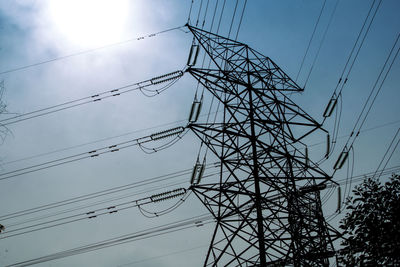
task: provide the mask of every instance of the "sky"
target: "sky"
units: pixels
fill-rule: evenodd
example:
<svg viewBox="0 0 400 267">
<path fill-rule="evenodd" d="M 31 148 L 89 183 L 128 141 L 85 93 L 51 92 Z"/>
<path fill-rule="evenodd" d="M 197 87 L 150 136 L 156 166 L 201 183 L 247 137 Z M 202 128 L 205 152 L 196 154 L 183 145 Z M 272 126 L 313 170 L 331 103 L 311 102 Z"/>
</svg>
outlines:
<svg viewBox="0 0 400 267">
<path fill-rule="evenodd" d="M 313 36 L 313 31 L 324 1 L 292 1 L 252 0 L 247 2 L 239 28 L 240 16 L 246 1 L 239 0 L 234 18 L 235 1 L 227 1 L 222 14 L 223 0 L 137 1 L 120 0 L 116 1 L 62 1 L 6 0 L 0 2 L 0 81 L 4 81 L 3 101 L 9 114 L 0 114 L 2 119 L 118 88 L 184 69 L 193 38 L 186 28 L 160 32 L 185 25 L 190 17 L 191 24 L 216 32 L 218 19 L 222 18 L 218 34 L 227 36 L 234 17 L 230 37 L 247 44 L 276 63 L 305 90 L 290 97 L 319 122 L 338 81 L 372 2 L 363 0 L 340 1 L 324 39 L 324 33 L 337 1 L 327 0 Z M 200 144 L 192 132 L 188 132 L 174 145 L 156 153 L 148 154 L 134 146 L 114 152 L 0 180 L 0 223 L 7 227 L 0 237 L 13 229 L 30 226 L 35 222 L 14 226 L 35 217 L 102 200 L 108 202 L 66 214 L 75 214 L 147 197 L 173 189 L 189 187 L 190 170 L 195 163 Z M 138 90 L 6 126 L 9 132 L 0 148 L 0 175 L 12 171 L 146 136 L 175 127 L 186 125 L 197 84 L 187 73 L 167 89 L 153 97 L 144 96 Z M 93 218 L 7 238 L 0 240 L 0 265 L 4 266 L 189 218 L 208 213 L 194 195 L 190 195 L 179 207 L 166 215 L 148 218 L 136 207 Z M 330 158 L 319 166 L 337 181 L 345 179 L 348 173 L 347 166 L 334 173 L 333 167 L 376 81 L 400 30 L 399 0 L 384 0 L 381 4 L 352 68 L 342 93 L 341 116 L 336 146 Z M 213 223 L 171 233 L 43 263 L 36 266 L 198 266 L 202 264 L 213 230 Z M 399 113 L 400 61 L 396 59 L 354 144 L 349 162 L 354 163 L 353 176 L 363 175 L 375 171 L 400 126 Z M 36 214 L 4 220 L 3 215 L 148 179 L 152 182 L 118 193 Z M 321 192 L 324 201 L 324 214 L 335 227 L 345 212 L 333 217 L 338 201 L 337 192 L 328 189 Z M 311 160 L 318 161 L 325 153 L 325 135 L 320 134 L 308 139 Z M 148 211 L 159 212 L 176 204 L 177 198 L 143 206 Z M 400 153 L 397 147 L 385 168 L 399 166 Z M 188 169 L 182 176 L 160 181 L 155 177 Z M 323 127 L 333 134 L 334 116 L 325 121 Z M 165 139 L 145 145 L 151 148 L 164 144 L 170 139 Z M 215 22 L 211 29 L 212 16 L 217 2 Z M 218 170 L 211 166 L 206 175 Z M 126 196 L 120 200 L 108 200 L 121 196 Z M 313 62 L 321 44 L 317 59 Z"/>
</svg>

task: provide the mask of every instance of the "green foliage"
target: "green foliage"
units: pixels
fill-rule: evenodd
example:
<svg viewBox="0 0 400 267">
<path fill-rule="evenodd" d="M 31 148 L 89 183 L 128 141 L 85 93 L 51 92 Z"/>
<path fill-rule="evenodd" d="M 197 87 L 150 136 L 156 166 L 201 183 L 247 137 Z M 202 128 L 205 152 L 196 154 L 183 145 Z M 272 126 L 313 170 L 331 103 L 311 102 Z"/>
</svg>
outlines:
<svg viewBox="0 0 400 267">
<path fill-rule="evenodd" d="M 388 182 L 383 185 L 378 181 L 374 179 L 367 179 L 353 190 L 354 196 L 347 200 L 347 213 L 344 218 L 340 223 L 340 227 L 343 231 L 344 240 L 342 242 L 343 249 L 339 252 L 339 262 L 346 266 L 400 266 L 400 175 L 393 175 Z"/>
</svg>

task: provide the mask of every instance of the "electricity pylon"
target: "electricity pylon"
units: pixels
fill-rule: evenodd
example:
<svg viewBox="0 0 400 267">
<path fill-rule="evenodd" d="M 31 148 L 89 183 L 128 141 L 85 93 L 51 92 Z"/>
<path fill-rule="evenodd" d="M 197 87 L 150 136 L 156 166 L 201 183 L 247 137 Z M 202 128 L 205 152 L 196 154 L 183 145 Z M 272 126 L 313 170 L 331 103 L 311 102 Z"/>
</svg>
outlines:
<svg viewBox="0 0 400 267">
<path fill-rule="evenodd" d="M 198 179 L 193 182 L 191 188 L 217 221 L 204 266 L 329 266 L 328 257 L 334 254 L 332 243 L 335 232 L 325 222 L 321 208 L 320 191 L 331 178 L 309 159 L 302 140 L 313 132 L 323 130 L 320 124 L 288 98 L 289 93 L 303 90 L 271 60 L 242 43 L 190 26 L 188 27 L 194 38 L 187 71 L 223 105 L 223 115 L 214 122 L 191 122 L 188 127 L 196 134 L 221 162 L 219 181 L 206 183 Z M 209 68 L 196 68 L 195 63 L 199 48 L 203 49 L 211 61 Z"/>
</svg>

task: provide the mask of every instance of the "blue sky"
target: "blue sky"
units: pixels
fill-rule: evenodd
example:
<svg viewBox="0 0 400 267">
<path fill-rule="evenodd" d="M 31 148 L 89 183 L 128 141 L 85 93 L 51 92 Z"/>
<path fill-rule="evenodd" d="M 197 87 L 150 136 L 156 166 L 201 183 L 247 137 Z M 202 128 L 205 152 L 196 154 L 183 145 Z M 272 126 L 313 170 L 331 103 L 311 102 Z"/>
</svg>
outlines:
<svg viewBox="0 0 400 267">
<path fill-rule="evenodd" d="M 0 6 L 0 72 L 143 36 L 183 25 L 187 22 L 191 1 L 117 1 L 77 4 L 81 1 L 1 1 Z M 193 78 L 185 74 L 176 84 L 158 96 L 149 98 L 137 92 L 10 125 L 10 133 L 0 148 L 2 173 L 143 136 L 185 124 L 195 91 L 196 85 Z M 0 75 L 5 85 L 3 100 L 7 105 L 9 112 L 23 113 L 137 82 L 181 69 L 185 66 L 191 42 L 190 34 L 180 29 L 136 41 L 132 41 L 46 64 Z M 175 145 L 158 153 L 148 155 L 134 147 L 92 159 L 84 160 L 15 177 L 1 181 L 0 210 L 1 215 L 177 171 L 191 168 L 195 162 L 200 142 L 189 132 Z M 238 39 L 275 61 L 290 77 L 296 78 L 323 1 L 252 1 L 247 3 Z M 171 214 L 153 219 L 143 217 L 137 208 L 92 220 L 86 220 L 2 240 L 0 244 L 0 264 L 4 265 L 30 259 L 201 214 L 207 212 L 193 195 Z M 331 158 L 321 166 L 329 175 L 333 173 L 332 167 L 343 146 L 399 32 L 400 20 L 398 13 L 400 3 L 396 0 L 385 0 L 381 5 L 343 91 L 342 116 L 337 145 Z M 359 0 L 343 1 L 339 4 L 304 92 L 292 96 L 293 100 L 317 120 L 322 122 L 322 113 L 337 83 L 372 1 Z M 213 228 L 212 224 L 46 263 L 39 266 L 116 266 L 193 248 L 186 252 L 141 262 L 136 266 L 198 266 L 202 263 Z M 354 176 L 375 171 L 389 144 L 399 127 L 399 78 L 400 64 L 397 58 L 354 145 Z M 303 87 L 336 0 L 328 0 L 298 79 L 299 85 Z M 219 33 L 227 36 L 236 1 L 227 1 Z M 176 187 L 159 183 L 132 190 L 150 190 L 152 185 L 162 187 L 138 196 L 142 197 Z M 315 162 L 324 154 L 324 145 L 311 147 L 310 155 Z M 337 199 L 334 193 L 324 207 L 326 216 L 334 212 Z M 209 30 L 216 1 L 212 0 L 209 5 L 204 27 Z M 195 24 L 201 1 L 194 0 L 190 20 Z M 399 147 L 394 153 L 387 167 L 397 166 L 400 161 Z M 324 141 L 325 135 L 315 135 L 307 141 L 310 145 Z M 346 168 L 335 173 L 334 180 L 346 179 Z M 160 206 L 148 206 L 149 210 L 156 211 L 173 204 L 172 200 Z M 189 177 L 180 177 L 181 187 L 189 187 Z M 331 117 L 323 126 L 332 131 L 334 121 Z M 239 19 L 236 13 L 232 33 L 236 33 Z M 199 22 L 201 25 L 207 1 L 204 0 Z M 37 155 L 66 148 L 70 149 L 38 157 Z M 223 1 L 219 0 L 216 18 L 219 18 Z M 238 11 L 242 11 L 244 0 L 239 0 Z M 7 227 L 17 220 L 0 223 Z M 337 224 L 340 214 L 331 222 Z M 20 160 L 31 156 L 36 156 L 28 160 Z"/>
</svg>

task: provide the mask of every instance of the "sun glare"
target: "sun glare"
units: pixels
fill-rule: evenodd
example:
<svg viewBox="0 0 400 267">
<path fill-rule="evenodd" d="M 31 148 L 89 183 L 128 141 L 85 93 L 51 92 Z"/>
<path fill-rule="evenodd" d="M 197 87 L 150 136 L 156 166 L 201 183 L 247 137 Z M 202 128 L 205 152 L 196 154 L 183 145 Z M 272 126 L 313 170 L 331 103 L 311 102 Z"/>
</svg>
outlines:
<svg viewBox="0 0 400 267">
<path fill-rule="evenodd" d="M 52 22 L 60 33 L 72 43 L 83 46 L 92 46 L 101 45 L 121 40 L 125 30 L 128 18 L 129 4 L 129 0 L 51 0 L 49 3 L 49 11 Z"/>
</svg>

